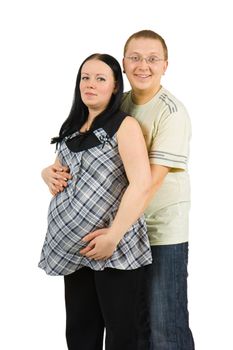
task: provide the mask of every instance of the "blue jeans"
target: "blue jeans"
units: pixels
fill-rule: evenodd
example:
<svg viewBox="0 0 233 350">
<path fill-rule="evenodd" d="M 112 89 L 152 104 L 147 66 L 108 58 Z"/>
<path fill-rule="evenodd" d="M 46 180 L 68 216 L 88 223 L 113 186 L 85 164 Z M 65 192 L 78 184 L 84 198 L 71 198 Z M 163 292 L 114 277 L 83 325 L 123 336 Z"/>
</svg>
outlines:
<svg viewBox="0 0 233 350">
<path fill-rule="evenodd" d="M 189 325 L 189 320 L 187 294 L 187 281 L 188 247 L 188 243 L 159 246 L 152 246 L 153 264 L 148 266 L 144 267 L 142 286 L 141 299 L 144 303 L 144 327 L 145 325 L 145 315 L 150 316 L 146 323 L 147 329 L 144 333 L 140 349 L 157 350 L 194 350 L 194 343 L 192 334 Z M 149 344 L 144 340 L 149 338 Z"/>
</svg>

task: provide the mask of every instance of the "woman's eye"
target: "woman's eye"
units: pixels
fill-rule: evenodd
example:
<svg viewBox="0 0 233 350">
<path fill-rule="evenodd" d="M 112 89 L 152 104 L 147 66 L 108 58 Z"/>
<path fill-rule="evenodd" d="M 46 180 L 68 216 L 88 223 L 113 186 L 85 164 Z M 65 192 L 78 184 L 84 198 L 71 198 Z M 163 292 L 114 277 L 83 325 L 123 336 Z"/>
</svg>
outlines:
<svg viewBox="0 0 233 350">
<path fill-rule="evenodd" d="M 84 80 L 88 80 L 88 77 L 86 76 L 84 76 L 80 79 Z"/>
<path fill-rule="evenodd" d="M 106 81 L 106 79 L 102 77 L 98 77 L 97 80 L 100 81 Z"/>
</svg>

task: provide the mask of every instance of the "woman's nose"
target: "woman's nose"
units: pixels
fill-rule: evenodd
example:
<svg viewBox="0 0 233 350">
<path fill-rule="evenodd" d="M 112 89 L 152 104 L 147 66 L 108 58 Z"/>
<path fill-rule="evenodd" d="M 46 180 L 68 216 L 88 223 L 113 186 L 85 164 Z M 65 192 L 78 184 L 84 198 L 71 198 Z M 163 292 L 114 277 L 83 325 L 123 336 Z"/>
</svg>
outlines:
<svg viewBox="0 0 233 350">
<path fill-rule="evenodd" d="M 93 79 L 89 79 L 87 85 L 89 88 L 95 88 L 95 80 Z"/>
</svg>

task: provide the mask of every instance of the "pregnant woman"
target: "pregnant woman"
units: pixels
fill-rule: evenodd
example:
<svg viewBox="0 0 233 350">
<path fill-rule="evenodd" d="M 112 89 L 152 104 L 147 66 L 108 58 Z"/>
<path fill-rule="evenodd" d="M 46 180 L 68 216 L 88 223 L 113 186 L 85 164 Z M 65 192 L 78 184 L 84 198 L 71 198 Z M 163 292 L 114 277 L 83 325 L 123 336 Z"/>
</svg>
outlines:
<svg viewBox="0 0 233 350">
<path fill-rule="evenodd" d="M 80 67 L 77 77 L 74 98 L 70 114 L 61 127 L 59 136 L 52 139 L 52 143 L 57 143 L 58 149 L 57 162 L 70 169 L 70 179 L 65 190 L 54 195 L 49 206 L 48 219 L 48 228 L 40 259 L 39 266 L 50 275 L 63 275 L 65 280 L 66 324 L 66 337 L 69 350 L 102 350 L 104 329 L 106 329 L 105 350 L 136 350 L 139 328 L 137 310 L 140 281 L 140 268 L 152 262 L 150 246 L 143 214 L 149 200 L 151 184 L 151 174 L 146 146 L 139 124 L 135 119 L 120 111 L 120 107 L 123 91 L 123 80 L 120 65 L 112 56 L 105 54 L 93 54 L 84 60 Z M 95 235 L 94 239 L 85 244 L 84 236 L 101 228 L 101 235 Z"/>
</svg>

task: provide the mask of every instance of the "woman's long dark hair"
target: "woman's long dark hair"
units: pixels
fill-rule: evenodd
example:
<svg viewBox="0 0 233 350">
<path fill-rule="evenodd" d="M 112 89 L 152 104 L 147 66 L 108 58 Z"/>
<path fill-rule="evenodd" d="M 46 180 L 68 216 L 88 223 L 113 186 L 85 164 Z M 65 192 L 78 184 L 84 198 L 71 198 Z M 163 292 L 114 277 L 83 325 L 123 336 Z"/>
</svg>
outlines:
<svg viewBox="0 0 233 350">
<path fill-rule="evenodd" d="M 77 75 L 74 96 L 72 106 L 69 114 L 67 118 L 62 125 L 60 129 L 59 136 L 52 138 L 51 143 L 57 143 L 61 142 L 64 137 L 69 135 L 79 130 L 86 121 L 88 117 L 88 108 L 83 102 L 81 98 L 80 90 L 79 86 L 81 78 L 81 70 L 85 62 L 92 60 L 99 60 L 105 63 L 110 67 L 113 72 L 114 78 L 116 83 L 117 91 L 112 96 L 108 105 L 105 110 L 98 115 L 94 120 L 91 127 L 90 131 L 95 129 L 101 126 L 114 114 L 119 110 L 123 93 L 123 78 L 121 68 L 119 63 L 112 55 L 95 53 L 86 58 L 83 62 L 80 67 Z"/>
</svg>

